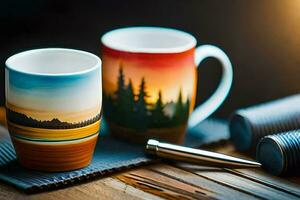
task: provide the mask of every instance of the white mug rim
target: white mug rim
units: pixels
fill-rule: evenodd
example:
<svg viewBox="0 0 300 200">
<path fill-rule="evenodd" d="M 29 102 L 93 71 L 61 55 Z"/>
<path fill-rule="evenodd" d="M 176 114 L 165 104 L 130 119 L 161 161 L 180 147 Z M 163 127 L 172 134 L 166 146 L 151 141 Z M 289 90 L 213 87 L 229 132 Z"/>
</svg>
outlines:
<svg viewBox="0 0 300 200">
<path fill-rule="evenodd" d="M 191 49 L 196 46 L 197 42 L 194 36 L 186 32 L 177 29 L 161 27 L 141 26 L 132 26 L 134 27 L 129 27 L 112 30 L 104 34 L 101 38 L 101 43 L 105 46 L 112 49 L 119 51 L 129 52 L 134 53 L 181 53 Z M 171 47 L 136 47 L 128 45 L 121 44 L 116 42 L 116 37 L 120 34 L 128 34 L 139 33 L 148 32 L 146 33 L 154 32 L 165 36 L 168 34 L 178 38 L 178 39 L 187 40 L 184 44 Z"/>
<path fill-rule="evenodd" d="M 58 77 L 80 75 L 88 73 L 98 68 L 101 68 L 101 59 L 97 56 L 91 53 L 84 51 L 75 49 L 65 48 L 42 48 L 38 49 L 33 49 L 14 54 L 7 59 L 5 63 L 5 68 L 8 70 L 14 71 L 20 73 L 29 75 L 42 76 Z M 14 59 L 18 59 L 21 56 L 27 56 L 33 53 L 41 52 L 45 52 L 48 51 L 63 51 L 80 54 L 86 56 L 87 56 L 95 60 L 95 64 L 87 69 L 73 72 L 59 73 L 43 73 L 28 71 L 23 69 L 19 69 L 13 66 L 11 63 Z"/>
</svg>

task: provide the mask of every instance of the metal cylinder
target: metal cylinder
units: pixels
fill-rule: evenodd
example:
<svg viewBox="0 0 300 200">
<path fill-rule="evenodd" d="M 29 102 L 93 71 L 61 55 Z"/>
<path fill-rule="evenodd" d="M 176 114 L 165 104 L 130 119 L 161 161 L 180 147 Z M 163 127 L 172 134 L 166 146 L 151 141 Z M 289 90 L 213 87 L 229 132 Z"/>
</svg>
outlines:
<svg viewBox="0 0 300 200">
<path fill-rule="evenodd" d="M 257 147 L 257 153 L 256 151 L 257 160 L 261 163 L 263 168 L 275 175 L 279 175 L 290 174 L 292 175 L 299 174 L 300 170 L 300 130 L 296 130 L 288 132 L 264 137 L 259 143 Z"/>
<path fill-rule="evenodd" d="M 262 164 L 252 161 L 238 158 L 226 155 L 199 149 L 191 148 L 173 144 L 165 143 L 151 139 L 147 141 L 146 149 L 145 149 L 148 154 L 157 156 L 161 158 L 171 160 L 184 162 L 198 164 L 208 166 L 232 168 L 241 168 L 256 167 L 260 167 Z"/>
<path fill-rule="evenodd" d="M 230 131 L 231 139 L 238 151 L 250 151 L 255 152 L 256 146 L 260 139 L 264 136 L 283 132 L 296 129 L 300 129 L 300 94 L 295 95 L 291 96 L 285 98 L 265 103 L 247 108 L 238 110 L 232 114 L 229 125 Z"/>
</svg>

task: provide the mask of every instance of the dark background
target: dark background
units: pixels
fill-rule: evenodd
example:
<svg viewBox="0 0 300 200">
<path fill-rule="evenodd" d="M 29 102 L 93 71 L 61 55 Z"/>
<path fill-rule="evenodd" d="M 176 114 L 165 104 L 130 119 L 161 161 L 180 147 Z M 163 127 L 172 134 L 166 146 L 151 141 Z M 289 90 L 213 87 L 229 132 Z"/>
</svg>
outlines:
<svg viewBox="0 0 300 200">
<path fill-rule="evenodd" d="M 21 51 L 35 48 L 52 47 L 64 47 L 85 50 L 100 55 L 100 36 L 108 30 L 128 26 L 159 26 L 176 28 L 192 33 L 198 40 L 200 44 L 213 44 L 222 48 L 229 55 L 234 67 L 234 79 L 233 88 L 228 99 L 215 115 L 226 118 L 234 109 L 281 97 L 300 92 L 300 1 L 264 0 L 241 1 L 227 0 L 222 1 L 216 0 L 181 0 L 121 1 L 112 0 L 108 1 L 93 0 L 89 1 L 73 1 L 69 0 L 59 1 L 41 0 L 37 1 L 31 0 L 1 0 L 0 7 L 1 36 L 0 43 L 0 60 L 1 64 L 0 73 L 0 104 L 3 105 L 5 101 L 4 92 L 4 64 L 7 57 Z M 197 103 L 201 102 L 209 96 L 216 86 L 221 72 L 218 62 L 212 59 L 207 59 L 202 65 L 199 71 L 199 82 Z"/>
</svg>

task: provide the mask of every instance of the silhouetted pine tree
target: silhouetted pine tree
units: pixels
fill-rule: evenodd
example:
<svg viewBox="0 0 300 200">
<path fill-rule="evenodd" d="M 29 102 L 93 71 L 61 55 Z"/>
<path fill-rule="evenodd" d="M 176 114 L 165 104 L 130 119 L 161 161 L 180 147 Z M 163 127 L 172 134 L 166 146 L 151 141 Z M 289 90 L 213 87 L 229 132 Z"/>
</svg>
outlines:
<svg viewBox="0 0 300 200">
<path fill-rule="evenodd" d="M 123 65 L 121 62 L 119 68 L 118 84 L 118 88 L 116 93 L 118 94 L 118 92 L 121 92 L 125 90 L 125 79 L 124 75 L 125 77 L 123 70 Z"/>
<path fill-rule="evenodd" d="M 155 110 L 154 108 L 155 113 L 159 114 L 160 115 L 164 115 L 163 108 L 164 108 L 162 100 L 162 96 L 161 89 L 158 94 L 158 98 L 156 103 L 155 106 Z"/>
<path fill-rule="evenodd" d="M 137 120 L 136 125 L 138 129 L 146 130 L 148 123 L 149 118 L 148 120 L 147 104 L 147 100 L 148 95 L 146 91 L 146 83 L 144 77 L 143 77 L 141 81 L 141 83 L 139 89 L 138 99 L 136 105 L 136 116 Z"/>
<path fill-rule="evenodd" d="M 147 102 L 146 97 L 147 99 L 148 95 L 146 91 L 146 85 L 144 77 L 143 77 L 141 81 L 140 88 L 139 86 L 139 91 L 137 103 L 137 108 L 139 112 L 145 115 L 147 114 Z"/>
<path fill-rule="evenodd" d="M 124 120 L 121 119 L 125 116 L 126 112 L 126 92 L 125 79 L 123 70 L 122 63 L 120 63 L 119 73 L 118 80 L 118 86 L 117 90 L 115 94 L 116 94 L 116 115 L 114 116 L 116 121 L 120 123 Z"/>
<path fill-rule="evenodd" d="M 187 119 L 189 115 L 190 105 L 190 100 L 188 96 L 185 104 L 185 106 L 184 115 L 186 119 Z"/>
<path fill-rule="evenodd" d="M 119 74 L 117 80 L 117 89 L 113 96 L 109 95 L 103 95 L 105 114 L 109 119 L 118 124 L 129 128 L 133 128 L 141 131 L 145 131 L 146 129 L 151 127 L 155 128 L 166 127 L 183 124 L 188 119 L 190 103 L 190 99 L 188 97 L 185 103 L 183 100 L 182 91 L 180 88 L 177 100 L 173 117 L 168 117 L 164 112 L 164 106 L 162 98 L 162 93 L 163 92 L 159 91 L 157 100 L 154 105 L 152 109 L 149 109 L 150 106 L 147 101 L 148 96 L 146 88 L 146 82 L 144 77 L 142 78 L 139 87 L 138 95 L 134 94 L 133 84 L 131 79 L 129 79 L 128 84 L 125 83 L 126 78 L 124 73 L 122 63 L 120 63 Z M 135 97 L 137 96 L 137 100 Z"/>
<path fill-rule="evenodd" d="M 184 123 L 184 120 L 187 120 L 189 116 L 190 112 L 190 99 L 187 97 L 186 101 L 184 105 L 184 110 L 182 115 L 184 115 L 181 117 L 185 118 L 183 120 Z"/>
<path fill-rule="evenodd" d="M 132 80 L 130 79 L 129 78 L 129 82 L 126 88 L 125 105 L 126 103 L 126 111 L 124 120 L 126 121 L 126 125 L 129 127 L 135 126 L 134 125 L 135 121 L 134 117 L 136 108 L 135 107 L 135 96 L 133 88 Z"/>
<path fill-rule="evenodd" d="M 116 108 L 115 110 L 115 101 L 112 97 L 111 95 L 108 95 L 103 92 L 103 105 L 104 113 L 103 113 L 105 117 L 109 118 L 110 120 L 114 120 Z"/>
<path fill-rule="evenodd" d="M 185 106 L 183 102 L 182 94 L 182 90 L 180 89 L 178 97 L 176 104 L 174 118 L 174 123 L 179 125 L 180 124 L 184 122 L 186 120 L 187 120 L 185 109 Z"/>
<path fill-rule="evenodd" d="M 170 120 L 170 118 L 169 117 L 165 115 L 164 110 L 164 105 L 162 99 L 162 93 L 160 90 L 158 93 L 158 98 L 154 106 L 154 108 L 151 113 L 151 127 L 155 127 L 156 128 L 161 127 L 165 127 Z"/>
<path fill-rule="evenodd" d="M 135 109 L 135 96 L 133 88 L 132 80 L 130 79 L 129 78 L 129 82 L 126 88 L 126 101 L 127 109 L 129 112 L 133 112 Z"/>
</svg>

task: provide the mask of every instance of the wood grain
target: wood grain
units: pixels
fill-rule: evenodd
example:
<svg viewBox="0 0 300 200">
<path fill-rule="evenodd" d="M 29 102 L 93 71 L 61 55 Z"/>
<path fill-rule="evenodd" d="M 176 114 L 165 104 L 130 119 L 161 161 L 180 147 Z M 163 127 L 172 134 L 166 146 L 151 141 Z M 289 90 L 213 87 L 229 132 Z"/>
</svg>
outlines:
<svg viewBox="0 0 300 200">
<path fill-rule="evenodd" d="M 290 186 L 294 188 L 300 185 L 300 176 L 294 176 L 282 177 L 272 176 L 262 169 L 235 169 L 234 171 L 243 173 L 245 175 L 253 176 L 261 179 L 270 181 L 275 184 L 276 183 L 281 185 L 282 186 L 286 186 L 290 187 Z M 245 154 L 240 153 L 234 149 L 234 147 L 230 142 L 226 142 L 226 144 L 222 146 L 219 145 L 215 146 L 209 146 L 209 150 L 234 156 L 250 160 L 254 160 L 252 156 Z"/>
<path fill-rule="evenodd" d="M 250 180 L 267 186 L 271 188 L 274 188 L 281 191 L 291 194 L 300 198 L 300 194 L 299 185 L 294 183 L 290 180 L 289 181 L 283 178 L 279 177 L 271 176 L 260 170 L 238 169 L 224 169 L 228 171 L 226 172 L 232 173 Z"/>
<path fill-rule="evenodd" d="M 123 175 L 116 176 L 116 178 L 125 182 L 146 192 L 148 192 L 161 197 L 169 199 L 213 199 L 211 196 L 212 191 L 206 189 L 198 186 L 180 181 L 171 177 L 165 176 L 161 174 L 148 169 L 141 169 L 135 170 L 130 172 Z"/>
<path fill-rule="evenodd" d="M 255 197 L 229 187 L 227 187 L 223 185 L 202 177 L 190 172 L 173 166 L 167 165 L 161 165 L 163 164 L 149 167 L 152 170 L 165 176 L 171 177 L 178 180 L 192 185 L 196 185 L 212 192 L 207 194 L 207 195 L 217 199 L 234 199 L 238 196 L 240 200 L 247 199 L 256 199 Z"/>
<path fill-rule="evenodd" d="M 191 171 L 196 174 L 200 176 L 209 180 L 214 181 L 217 183 L 236 190 L 253 196 L 262 199 L 278 199 L 278 200 L 287 198 L 290 199 L 295 199 L 296 197 L 294 196 L 278 190 L 259 183 L 250 180 L 243 177 L 232 174 L 222 170 L 218 171 L 205 170 L 201 169 L 197 169 L 193 168 Z M 190 170 L 185 165 L 184 169 Z"/>
<path fill-rule="evenodd" d="M 146 195 L 142 192 L 129 186 L 124 187 L 124 185 L 116 184 L 114 179 L 108 178 L 103 179 L 91 182 L 70 187 L 70 188 L 61 189 L 56 191 L 46 192 L 38 194 L 28 195 L 22 192 L 4 184 L 0 182 L 0 199 L 11 200 L 18 199 L 22 200 L 24 199 L 45 200 L 49 200 L 68 199 L 72 200 L 93 199 L 117 199 L 115 200 L 145 199 L 144 197 L 149 198 L 147 199 L 152 199 L 152 196 Z"/>
</svg>

